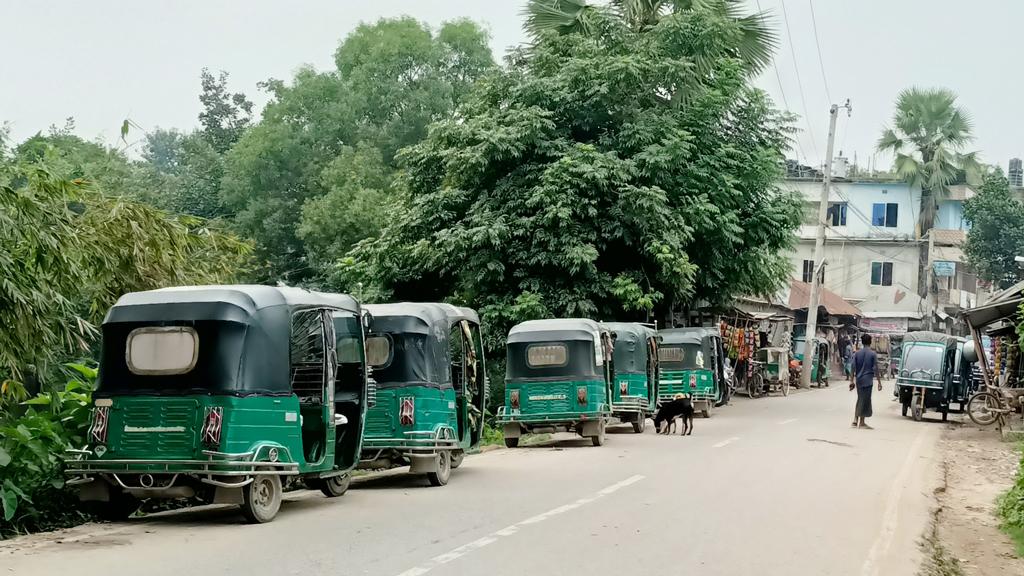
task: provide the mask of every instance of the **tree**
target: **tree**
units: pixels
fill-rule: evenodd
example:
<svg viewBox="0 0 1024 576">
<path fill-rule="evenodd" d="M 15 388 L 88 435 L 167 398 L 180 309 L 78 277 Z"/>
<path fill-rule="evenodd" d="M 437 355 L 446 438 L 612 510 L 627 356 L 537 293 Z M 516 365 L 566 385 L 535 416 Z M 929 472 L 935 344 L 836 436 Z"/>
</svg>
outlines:
<svg viewBox="0 0 1024 576">
<path fill-rule="evenodd" d="M 744 65 L 735 58 L 737 24 L 714 11 L 688 10 L 666 15 L 648 30 L 637 33 L 619 19 L 597 10 L 592 34 L 545 34 L 535 46 L 511 55 L 508 70 L 480 81 L 456 119 L 435 122 L 426 140 L 400 153 L 404 201 L 391 206 L 380 237 L 360 243 L 344 264 L 349 291 L 361 286 L 372 296 L 469 302 L 484 314 L 495 347 L 512 322 L 543 315 L 641 319 L 700 301 L 721 305 L 744 293 L 771 293 L 789 278 L 786 254 L 800 220 L 800 201 L 776 187 L 790 128 L 786 117 L 774 109 L 764 94 L 748 85 Z M 693 86 L 688 106 L 677 106 L 672 87 Z M 706 77 L 688 63 L 701 58 L 712 69 Z"/>
<path fill-rule="evenodd" d="M 1000 169 L 984 175 L 983 183 L 977 195 L 967 200 L 964 205 L 964 218 L 971 226 L 962 249 L 981 280 L 995 284 L 1002 290 L 1021 280 L 1020 268 L 1014 257 L 1024 254 L 1024 206 L 1011 194 L 1008 181 Z"/>
<path fill-rule="evenodd" d="M 962 151 L 973 140 L 971 120 L 967 112 L 956 104 L 956 95 L 947 89 L 926 89 L 913 87 L 902 91 L 898 97 L 891 127 L 884 130 L 877 145 L 878 151 L 895 154 L 894 167 L 899 177 L 912 185 L 921 187 L 920 213 L 918 234 L 921 238 L 932 228 L 939 199 L 948 194 L 948 186 L 962 177 L 975 182 L 980 169 L 975 152 Z"/>
<path fill-rule="evenodd" d="M 145 142 L 141 154 L 142 158 L 159 173 L 166 174 L 177 174 L 182 161 L 182 145 L 185 135 L 174 129 L 166 130 L 158 127 L 145 135 Z"/>
<path fill-rule="evenodd" d="M 697 10 L 713 11 L 734 23 L 733 33 L 738 35 L 738 40 L 732 50 L 744 63 L 748 71 L 754 75 L 764 70 L 771 63 L 772 55 L 778 43 L 778 36 L 772 27 L 767 11 L 743 16 L 740 0 L 612 0 L 610 4 L 616 16 L 634 31 L 648 30 L 656 26 L 660 19 L 671 14 Z M 603 7 L 583 0 L 529 0 L 525 11 L 527 31 L 537 39 L 550 30 L 560 33 L 593 33 Z"/>
<path fill-rule="evenodd" d="M 216 78 L 205 67 L 201 73 L 201 93 L 199 97 L 203 110 L 198 117 L 203 128 L 202 134 L 218 153 L 224 154 L 241 136 L 251 123 L 253 104 L 241 93 L 230 93 L 227 87 L 228 73 L 222 70 Z"/>
<path fill-rule="evenodd" d="M 222 194 L 226 208 L 234 213 L 238 230 L 256 240 L 256 254 L 262 266 L 257 277 L 262 280 L 305 281 L 332 268 L 325 260 L 325 246 L 333 246 L 339 257 L 347 248 L 344 238 L 361 238 L 376 231 L 378 226 L 361 217 L 351 223 L 369 228 L 337 234 L 341 229 L 314 213 L 321 208 L 337 215 L 361 210 L 367 197 L 330 180 L 329 170 L 339 157 L 371 146 L 382 161 L 374 163 L 384 180 L 390 180 L 397 150 L 422 140 L 431 121 L 450 117 L 474 80 L 494 67 L 485 32 L 478 25 L 462 20 L 443 24 L 436 32 L 408 17 L 361 25 L 342 41 L 335 55 L 337 71 L 317 72 L 309 68 L 300 70 L 290 84 L 273 79 L 263 85 L 273 94 L 259 124 L 250 129 L 227 154 Z M 316 241 L 314 261 L 308 258 L 304 238 Z M 307 204 L 334 191 L 325 203 Z M 313 229 L 314 221 L 329 227 L 321 232 Z"/>
<path fill-rule="evenodd" d="M 231 279 L 244 266 L 248 245 L 193 218 L 173 217 L 148 206 L 103 193 L 96 183 L 83 177 L 72 178 L 47 165 L 45 157 L 42 162 L 11 161 L 0 166 L 0 323 L 7 328 L 0 332 L 0 381 L 20 378 L 27 366 L 43 366 L 61 353 L 83 353 L 93 341 L 94 326 L 114 301 L 125 292 L 178 284 L 215 283 Z"/>
</svg>

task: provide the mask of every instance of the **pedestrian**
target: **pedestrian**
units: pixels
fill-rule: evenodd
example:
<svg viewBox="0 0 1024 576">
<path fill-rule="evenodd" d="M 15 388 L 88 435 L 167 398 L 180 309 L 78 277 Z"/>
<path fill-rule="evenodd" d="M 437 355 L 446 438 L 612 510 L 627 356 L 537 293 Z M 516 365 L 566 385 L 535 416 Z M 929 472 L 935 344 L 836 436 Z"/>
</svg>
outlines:
<svg viewBox="0 0 1024 576">
<path fill-rule="evenodd" d="M 873 415 L 871 399 L 873 380 L 877 378 L 878 390 L 882 390 L 881 376 L 877 364 L 877 355 L 871 347 L 872 338 L 868 333 L 861 336 L 862 348 L 853 355 L 851 380 L 849 386 L 851 391 L 856 388 L 857 394 L 857 400 L 854 419 L 852 423 L 853 428 L 873 429 L 864 421 Z"/>
<path fill-rule="evenodd" d="M 851 375 L 852 369 L 851 365 L 854 353 L 853 350 L 852 340 L 846 339 L 845 346 L 842 352 L 842 356 L 844 375 L 849 378 Z"/>
</svg>

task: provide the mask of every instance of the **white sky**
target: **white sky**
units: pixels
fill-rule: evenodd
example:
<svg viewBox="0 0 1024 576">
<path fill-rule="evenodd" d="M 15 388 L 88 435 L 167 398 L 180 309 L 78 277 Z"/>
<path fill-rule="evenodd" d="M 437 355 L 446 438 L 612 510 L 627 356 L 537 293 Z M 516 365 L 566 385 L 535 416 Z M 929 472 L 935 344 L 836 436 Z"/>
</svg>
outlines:
<svg viewBox="0 0 1024 576">
<path fill-rule="evenodd" d="M 197 125 L 200 68 L 229 71 L 232 89 L 243 91 L 260 106 L 266 99 L 255 84 L 270 77 L 288 79 L 301 64 L 330 69 L 338 42 L 360 22 L 407 13 L 434 26 L 447 19 L 468 17 L 489 27 L 496 57 L 526 38 L 521 29 L 521 0 L 442 0 L 331 0 L 277 1 L 180 0 L 114 1 L 5 0 L 0 6 L 0 120 L 10 122 L 16 142 L 73 115 L 80 136 L 115 142 L 125 116 L 144 126 L 189 129 Z M 947 87 L 955 91 L 975 121 L 976 145 L 984 160 L 1005 167 L 1008 157 L 1024 155 L 1024 115 L 1015 107 L 1024 82 L 1015 68 L 1021 52 L 1015 39 L 1024 20 L 1024 2 L 980 0 L 967 4 L 945 0 L 784 0 L 792 37 L 785 30 L 781 0 L 749 0 L 772 12 L 782 41 L 775 57 L 782 89 L 773 69 L 756 81 L 783 107 L 783 94 L 790 110 L 801 115 L 799 146 L 811 164 L 819 164 L 824 157 L 828 106 L 811 23 L 811 1 L 814 9 L 831 100 L 852 99 L 853 118 L 841 117 L 836 147 L 865 166 L 900 90 L 911 85 Z M 797 84 L 797 69 L 801 78 L 806 107 Z"/>
</svg>

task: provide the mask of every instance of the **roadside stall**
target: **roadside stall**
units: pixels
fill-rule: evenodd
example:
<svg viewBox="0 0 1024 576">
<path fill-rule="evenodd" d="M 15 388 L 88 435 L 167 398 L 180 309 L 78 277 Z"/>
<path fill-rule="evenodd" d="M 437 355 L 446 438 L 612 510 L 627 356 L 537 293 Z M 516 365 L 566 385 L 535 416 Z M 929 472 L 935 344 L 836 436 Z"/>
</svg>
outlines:
<svg viewBox="0 0 1024 576">
<path fill-rule="evenodd" d="M 996 424 L 1001 428 L 1012 421 L 1021 421 L 1014 413 L 1021 411 L 1024 389 L 1021 385 L 1021 364 L 1016 327 L 1021 318 L 1019 311 L 1024 301 L 1024 281 L 993 295 L 986 304 L 963 312 L 963 317 L 969 327 L 974 353 L 978 356 L 973 371 L 980 374 L 981 382 L 967 404 L 967 412 L 972 421 L 982 426 Z"/>
</svg>

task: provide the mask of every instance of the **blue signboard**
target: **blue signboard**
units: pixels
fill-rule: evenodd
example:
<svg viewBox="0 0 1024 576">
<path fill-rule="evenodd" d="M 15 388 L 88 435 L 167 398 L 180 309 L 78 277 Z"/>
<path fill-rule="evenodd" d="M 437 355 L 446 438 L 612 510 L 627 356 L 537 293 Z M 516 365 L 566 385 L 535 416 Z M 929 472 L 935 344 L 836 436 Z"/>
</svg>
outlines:
<svg viewBox="0 0 1024 576">
<path fill-rule="evenodd" d="M 950 277 L 955 276 L 956 268 L 956 263 L 949 261 L 935 261 L 933 264 L 934 273 L 936 277 Z"/>
</svg>

